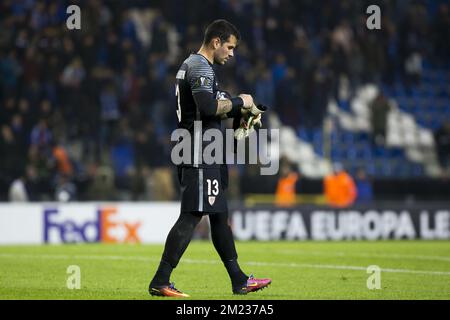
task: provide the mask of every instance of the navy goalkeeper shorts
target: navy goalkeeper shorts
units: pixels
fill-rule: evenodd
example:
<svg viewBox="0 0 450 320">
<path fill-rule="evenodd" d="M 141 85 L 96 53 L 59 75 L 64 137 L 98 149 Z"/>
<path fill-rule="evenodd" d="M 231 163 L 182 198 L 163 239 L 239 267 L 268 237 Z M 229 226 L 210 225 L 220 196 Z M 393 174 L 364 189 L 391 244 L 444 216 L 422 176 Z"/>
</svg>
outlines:
<svg viewBox="0 0 450 320">
<path fill-rule="evenodd" d="M 197 212 L 207 214 L 223 213 L 228 212 L 227 201 L 225 191 L 228 182 L 222 170 L 218 167 L 196 168 L 197 167 L 178 166 L 178 177 L 181 188 L 181 212 Z"/>
</svg>

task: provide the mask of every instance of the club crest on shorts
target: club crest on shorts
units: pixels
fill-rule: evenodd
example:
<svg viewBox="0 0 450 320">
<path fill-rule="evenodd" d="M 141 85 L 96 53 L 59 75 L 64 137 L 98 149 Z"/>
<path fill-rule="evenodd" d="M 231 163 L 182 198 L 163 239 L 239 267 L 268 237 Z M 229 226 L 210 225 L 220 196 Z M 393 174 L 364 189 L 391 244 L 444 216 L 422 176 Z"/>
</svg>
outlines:
<svg viewBox="0 0 450 320">
<path fill-rule="evenodd" d="M 216 199 L 216 197 L 214 196 L 209 196 L 208 199 L 209 204 L 212 206 L 214 203 Z"/>
</svg>

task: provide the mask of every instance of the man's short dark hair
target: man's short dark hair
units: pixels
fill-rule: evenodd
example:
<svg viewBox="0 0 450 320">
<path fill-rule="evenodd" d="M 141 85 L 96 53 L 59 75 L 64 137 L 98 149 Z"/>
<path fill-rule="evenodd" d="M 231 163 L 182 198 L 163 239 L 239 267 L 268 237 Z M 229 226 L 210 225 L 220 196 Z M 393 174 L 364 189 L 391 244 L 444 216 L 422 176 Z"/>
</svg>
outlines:
<svg viewBox="0 0 450 320">
<path fill-rule="evenodd" d="M 238 30 L 234 25 L 227 21 L 223 19 L 219 19 L 212 22 L 206 29 L 204 38 L 203 43 L 208 44 L 213 38 L 219 37 L 222 43 L 227 41 L 231 35 L 234 35 L 239 42 L 241 35 Z"/>
</svg>

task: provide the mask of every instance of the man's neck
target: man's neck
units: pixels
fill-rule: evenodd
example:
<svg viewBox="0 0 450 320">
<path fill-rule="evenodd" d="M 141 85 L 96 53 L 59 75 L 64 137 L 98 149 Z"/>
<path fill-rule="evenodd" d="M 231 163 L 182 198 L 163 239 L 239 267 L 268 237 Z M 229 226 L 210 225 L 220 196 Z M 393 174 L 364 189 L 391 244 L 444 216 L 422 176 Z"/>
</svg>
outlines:
<svg viewBox="0 0 450 320">
<path fill-rule="evenodd" d="M 202 55 L 208 60 L 210 64 L 214 64 L 214 61 L 213 52 L 206 47 L 202 45 L 202 46 L 197 53 Z"/>
</svg>

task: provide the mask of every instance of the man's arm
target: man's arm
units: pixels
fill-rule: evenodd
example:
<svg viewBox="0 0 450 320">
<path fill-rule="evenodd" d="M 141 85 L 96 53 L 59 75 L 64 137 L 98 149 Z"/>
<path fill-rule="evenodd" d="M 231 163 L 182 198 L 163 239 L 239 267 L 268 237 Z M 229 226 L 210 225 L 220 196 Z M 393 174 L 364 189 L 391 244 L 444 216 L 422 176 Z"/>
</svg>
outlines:
<svg viewBox="0 0 450 320">
<path fill-rule="evenodd" d="M 253 105 L 253 100 L 250 95 L 242 94 L 239 96 L 234 98 L 217 100 L 214 98 L 212 93 L 205 91 L 201 91 L 193 94 L 195 102 L 199 109 L 201 114 L 208 117 L 217 116 L 223 119 L 229 118 L 233 118 L 241 115 L 241 109 L 247 109 Z"/>
<path fill-rule="evenodd" d="M 222 119 L 226 119 L 227 117 L 227 113 L 229 113 L 232 109 L 233 105 L 231 100 L 227 99 L 223 100 L 217 100 L 217 109 L 216 116 L 220 116 Z"/>
<path fill-rule="evenodd" d="M 218 107 L 216 115 L 223 119 L 235 118 L 240 117 L 244 114 L 244 110 L 248 109 L 253 103 L 253 99 L 250 95 L 244 94 L 240 94 L 238 97 L 218 100 Z M 226 95 L 230 96 L 229 94 L 225 92 Z M 234 105 L 238 106 L 233 109 Z"/>
<path fill-rule="evenodd" d="M 218 103 L 217 116 L 219 116 L 222 120 L 226 119 L 230 119 L 239 118 L 246 112 L 247 108 L 244 104 L 233 110 L 233 105 L 232 100 L 219 100 Z"/>
<path fill-rule="evenodd" d="M 202 116 L 210 117 L 217 116 L 221 116 L 231 111 L 233 106 L 232 101 L 228 99 L 224 100 L 218 100 L 214 99 L 213 94 L 209 92 L 203 91 L 202 92 L 198 92 L 193 95 L 196 104 Z"/>
</svg>

